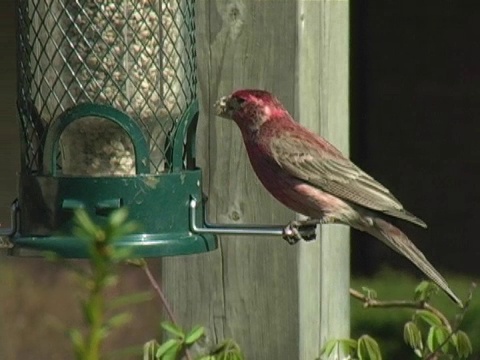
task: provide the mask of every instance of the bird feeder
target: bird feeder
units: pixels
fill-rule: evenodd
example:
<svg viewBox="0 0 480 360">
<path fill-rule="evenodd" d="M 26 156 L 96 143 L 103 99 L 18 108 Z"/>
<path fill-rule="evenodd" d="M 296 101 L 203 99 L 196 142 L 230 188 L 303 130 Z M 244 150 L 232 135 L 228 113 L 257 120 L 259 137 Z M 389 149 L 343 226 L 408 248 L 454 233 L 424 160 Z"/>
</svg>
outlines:
<svg viewBox="0 0 480 360">
<path fill-rule="evenodd" d="M 216 234 L 259 235 L 289 235 L 282 226 L 209 224 L 206 220 L 200 170 L 195 165 L 195 133 L 199 113 L 196 92 L 195 14 L 193 0 L 91 0 L 75 1 L 17 0 L 18 111 L 21 133 L 21 166 L 18 198 L 12 205 L 11 228 L 0 230 L 0 248 L 9 248 L 8 253 L 14 255 L 28 255 L 44 251 L 52 251 L 64 257 L 80 258 L 88 256 L 88 245 L 72 235 L 74 210 L 84 209 L 95 222 L 102 224 L 111 212 L 121 207 L 128 207 L 130 218 L 141 224 L 141 232 L 123 237 L 116 245 L 132 250 L 132 255 L 145 257 L 190 254 L 208 251 L 217 248 Z M 316 223 L 299 227 L 300 233 L 306 239 L 313 239 Z"/>
<path fill-rule="evenodd" d="M 141 232 L 124 237 L 116 244 L 132 249 L 133 255 L 144 257 L 198 253 L 216 248 L 216 237 L 210 233 L 192 232 L 191 223 L 204 224 L 201 172 L 195 165 L 195 133 L 199 110 L 196 94 L 196 70 L 194 2 L 187 0 L 94 0 L 72 1 L 18 0 L 17 5 L 18 41 L 18 111 L 21 128 L 21 166 L 18 201 L 12 206 L 11 253 L 21 255 L 31 251 L 53 251 L 65 257 L 84 257 L 88 255 L 85 243 L 72 236 L 73 214 L 76 209 L 84 209 L 97 223 L 102 223 L 113 210 L 125 206 L 129 209 L 130 218 L 141 224 Z M 195 205 L 194 219 L 190 218 L 192 200 Z"/>
</svg>

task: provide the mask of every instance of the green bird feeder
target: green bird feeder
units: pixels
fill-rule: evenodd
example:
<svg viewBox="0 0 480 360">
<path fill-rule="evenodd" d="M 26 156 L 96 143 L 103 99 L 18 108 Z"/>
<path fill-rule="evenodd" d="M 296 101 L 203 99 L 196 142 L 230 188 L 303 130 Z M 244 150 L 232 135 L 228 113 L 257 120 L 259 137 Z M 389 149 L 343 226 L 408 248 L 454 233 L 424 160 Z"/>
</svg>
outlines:
<svg viewBox="0 0 480 360">
<path fill-rule="evenodd" d="M 130 218 L 141 224 L 140 232 L 122 238 L 117 246 L 130 248 L 135 256 L 147 257 L 189 254 L 208 251 L 217 248 L 215 235 L 201 229 L 206 227 L 203 206 L 201 170 L 195 166 L 195 133 L 199 111 L 196 92 L 195 16 L 193 0 L 94 0 L 72 1 L 18 0 L 17 4 L 18 40 L 18 111 L 21 128 L 21 166 L 18 200 L 12 205 L 12 228 L 7 231 L 12 255 L 26 255 L 43 251 L 53 251 L 64 257 L 81 258 L 88 256 L 86 245 L 72 234 L 73 214 L 76 209 L 85 209 L 96 223 L 103 223 L 112 211 L 127 206 Z M 192 223 L 201 230 L 193 231 Z"/>
</svg>

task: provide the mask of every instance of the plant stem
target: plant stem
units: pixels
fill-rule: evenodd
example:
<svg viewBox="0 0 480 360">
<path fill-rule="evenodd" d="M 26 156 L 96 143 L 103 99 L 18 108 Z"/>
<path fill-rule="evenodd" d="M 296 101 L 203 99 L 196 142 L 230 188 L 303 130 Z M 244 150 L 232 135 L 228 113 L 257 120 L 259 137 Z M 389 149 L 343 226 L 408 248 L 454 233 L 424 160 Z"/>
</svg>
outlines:
<svg viewBox="0 0 480 360">
<path fill-rule="evenodd" d="M 412 301 L 400 300 L 384 301 L 373 299 L 368 297 L 362 293 L 354 289 L 350 288 L 350 295 L 354 298 L 362 302 L 365 308 L 408 308 L 413 309 L 424 310 L 428 311 L 437 316 L 450 333 L 452 330 L 451 325 L 447 318 L 436 308 L 424 301 Z"/>
<path fill-rule="evenodd" d="M 100 360 L 100 346 L 102 338 L 101 334 L 103 319 L 104 307 L 103 301 L 103 297 L 101 291 L 94 291 L 91 295 L 87 302 L 87 306 L 92 315 L 92 317 L 89 322 L 90 322 L 89 331 L 87 338 L 86 347 L 86 360 Z"/>
<path fill-rule="evenodd" d="M 102 333 L 103 331 L 105 311 L 105 305 L 103 293 L 105 286 L 105 282 L 109 272 L 106 264 L 102 261 L 98 261 L 92 262 L 93 273 L 88 281 L 92 287 L 85 305 L 85 311 L 89 313 L 84 315 L 89 327 L 86 342 L 86 360 L 99 360 L 102 341 L 104 337 Z"/>
<path fill-rule="evenodd" d="M 159 296 L 162 304 L 165 309 L 170 320 L 174 325 L 179 326 L 174 314 L 160 286 L 154 277 L 150 270 L 146 261 L 143 261 L 142 267 L 146 274 L 152 286 L 156 292 Z M 193 359 L 187 348 L 185 348 L 185 355 L 188 360 L 192 360 Z"/>
<path fill-rule="evenodd" d="M 147 263 L 145 262 L 143 266 L 143 268 L 152 286 L 161 299 L 162 304 L 165 309 L 170 320 L 170 321 L 176 325 L 178 324 L 172 309 L 171 308 L 160 286 L 156 280 L 155 279 L 149 268 Z"/>
</svg>

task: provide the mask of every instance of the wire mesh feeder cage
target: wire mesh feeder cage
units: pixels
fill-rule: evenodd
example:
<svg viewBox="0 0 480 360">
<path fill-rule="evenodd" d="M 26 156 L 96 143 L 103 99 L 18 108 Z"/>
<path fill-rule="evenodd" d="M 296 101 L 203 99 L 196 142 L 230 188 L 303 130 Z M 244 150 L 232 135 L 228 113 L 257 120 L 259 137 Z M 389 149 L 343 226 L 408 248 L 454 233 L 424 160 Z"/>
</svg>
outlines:
<svg viewBox="0 0 480 360">
<path fill-rule="evenodd" d="M 206 251 L 216 248 L 216 239 L 212 234 L 191 232 L 188 207 L 192 198 L 202 199 L 200 170 L 195 167 L 194 141 L 198 110 L 196 94 L 195 29 L 194 1 L 190 0 L 18 0 L 17 4 L 18 38 L 18 109 L 22 132 L 22 156 L 18 206 L 18 226 L 12 238 L 13 253 L 21 254 L 21 249 L 50 250 L 67 257 L 86 257 L 87 250 L 83 243 L 71 236 L 73 210 L 83 207 L 97 222 L 102 222 L 111 211 L 127 205 L 131 218 L 142 224 L 142 233 L 126 236 L 117 244 L 130 247 L 136 256 L 156 256 L 186 254 Z M 204 223 L 203 204 L 200 200 L 194 221 Z"/>
</svg>

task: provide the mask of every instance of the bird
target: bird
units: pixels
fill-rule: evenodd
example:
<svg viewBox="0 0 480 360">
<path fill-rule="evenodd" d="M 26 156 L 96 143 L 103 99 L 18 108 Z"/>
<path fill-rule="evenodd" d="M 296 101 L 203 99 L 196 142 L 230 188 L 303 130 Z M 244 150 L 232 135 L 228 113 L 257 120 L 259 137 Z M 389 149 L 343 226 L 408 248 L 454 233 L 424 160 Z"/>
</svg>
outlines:
<svg viewBox="0 0 480 360">
<path fill-rule="evenodd" d="M 248 156 L 253 169 L 261 183 L 271 195 L 288 208 L 309 218 L 304 224 L 343 224 L 368 233 L 408 259 L 420 270 L 443 290 L 458 306 L 463 307 L 463 303 L 450 288 L 446 280 L 433 266 L 425 256 L 403 232 L 389 222 L 391 218 L 397 218 L 427 228 L 425 222 L 406 210 L 397 198 L 384 186 L 357 166 L 324 138 L 310 131 L 296 122 L 279 100 L 268 91 L 257 89 L 241 89 L 220 98 L 214 105 L 215 114 L 222 118 L 233 120 L 240 129 Z M 302 225 L 301 221 L 292 221 L 283 233 L 288 237 L 292 235 L 298 237 L 298 227 Z"/>
</svg>

